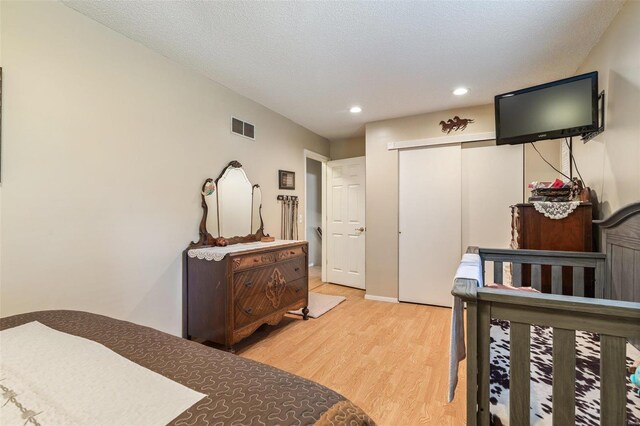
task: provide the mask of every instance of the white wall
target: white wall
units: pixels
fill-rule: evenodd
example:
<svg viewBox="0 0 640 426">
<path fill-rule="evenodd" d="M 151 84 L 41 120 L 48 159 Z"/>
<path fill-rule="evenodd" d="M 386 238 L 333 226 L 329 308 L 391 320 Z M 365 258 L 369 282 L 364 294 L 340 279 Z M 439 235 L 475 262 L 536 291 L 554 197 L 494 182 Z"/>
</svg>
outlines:
<svg viewBox="0 0 640 426">
<path fill-rule="evenodd" d="M 307 201 L 306 216 L 307 220 L 306 229 L 306 238 L 309 243 L 309 262 L 317 266 L 321 266 L 322 256 L 322 242 L 315 229 L 321 226 L 321 215 L 322 201 L 321 197 L 322 179 L 322 163 L 313 159 L 307 158 L 307 195 L 306 193 Z"/>
<path fill-rule="evenodd" d="M 531 191 L 528 187 L 529 183 L 536 181 L 540 182 L 553 181 L 557 178 L 563 180 L 567 179 L 542 160 L 540 156 L 534 149 L 532 145 L 528 143 L 524 145 L 524 154 L 525 162 L 524 167 L 525 177 L 524 181 L 525 201 L 531 195 Z M 535 142 L 535 146 L 543 157 L 557 169 L 562 171 L 562 145 L 565 139 L 557 139 L 555 140 L 546 140 Z M 574 145 L 581 142 L 574 142 Z"/>
<path fill-rule="evenodd" d="M 293 170 L 301 177 L 304 172 L 303 149 L 329 155 L 328 141 L 263 107 L 55 2 L 2 2 L 1 38 L 4 73 L 2 225 L 1 246 L 3 259 L 1 316 L 42 309 L 74 309 L 91 311 L 148 325 L 179 335 L 181 328 L 181 251 L 197 236 L 201 213 L 199 188 L 206 177 L 215 177 L 230 160 L 238 160 L 244 165 L 250 181 L 262 185 L 266 232 L 279 236 L 280 210 L 276 201 L 278 169 Z M 230 116 L 234 114 L 256 125 L 257 142 L 230 134 Z M 291 195 L 304 196 L 302 184 Z"/>
<path fill-rule="evenodd" d="M 577 70 L 577 74 L 597 70 L 599 74 L 599 88 L 606 91 L 606 131 L 586 144 L 574 141 L 574 156 L 585 181 L 589 187 L 595 190 L 601 203 L 600 216 L 605 217 L 614 211 L 627 204 L 640 201 L 640 1 L 627 1 L 602 37 L 599 43 L 594 47 L 581 67 Z"/>
</svg>

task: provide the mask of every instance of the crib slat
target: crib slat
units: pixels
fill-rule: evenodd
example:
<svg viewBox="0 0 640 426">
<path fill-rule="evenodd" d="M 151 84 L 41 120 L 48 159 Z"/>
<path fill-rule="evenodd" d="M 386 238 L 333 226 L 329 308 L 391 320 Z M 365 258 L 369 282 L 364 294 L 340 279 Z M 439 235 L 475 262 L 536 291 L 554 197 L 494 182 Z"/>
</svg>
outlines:
<svg viewBox="0 0 640 426">
<path fill-rule="evenodd" d="M 575 330 L 569 330 L 557 328 L 553 328 L 553 365 L 552 416 L 554 425 L 571 425 L 575 424 L 575 379 L 576 375 L 575 371 L 576 367 Z"/>
<path fill-rule="evenodd" d="M 478 306 L 478 322 L 477 326 L 478 332 L 478 365 L 478 425 L 483 426 L 488 426 L 490 423 L 489 393 L 490 365 L 490 304 L 483 303 Z"/>
<path fill-rule="evenodd" d="M 584 280 L 584 267 L 573 267 L 573 296 L 585 297 L 584 296 L 585 285 Z"/>
<path fill-rule="evenodd" d="M 522 264 L 520 263 L 514 263 L 516 262 L 512 263 L 512 283 L 514 287 L 521 287 L 522 283 Z"/>
<path fill-rule="evenodd" d="M 617 337 L 605 335 L 601 335 L 600 349 L 601 353 L 600 377 L 601 383 L 600 390 L 601 412 L 601 425 L 626 425 L 626 382 L 625 369 L 626 347 L 626 339 L 622 337 Z"/>
<path fill-rule="evenodd" d="M 606 275 L 606 266 L 604 261 L 598 261 L 595 268 L 595 298 L 611 298 L 611 283 L 609 283 L 608 287 L 605 287 Z M 611 260 L 611 255 L 608 251 L 607 258 Z"/>
<path fill-rule="evenodd" d="M 541 286 L 541 265 L 534 264 L 532 265 L 531 266 L 531 284 L 533 288 L 539 291 L 543 290 L 542 289 Z"/>
<path fill-rule="evenodd" d="M 510 391 L 509 395 L 510 407 L 510 424 L 528 426 L 530 422 L 530 328 L 529 324 L 511 322 L 510 329 Z"/>
<path fill-rule="evenodd" d="M 477 303 L 473 302 L 467 302 L 467 323 L 468 327 L 467 332 L 467 417 L 467 426 L 477 426 L 477 419 L 478 375 L 477 338 L 478 334 L 477 323 Z"/>
<path fill-rule="evenodd" d="M 503 284 L 503 263 L 501 262 L 494 262 L 494 283 L 501 284 Z"/>
<path fill-rule="evenodd" d="M 552 268 L 552 294 L 557 294 L 562 295 L 562 267 L 557 265 L 553 265 Z"/>
</svg>

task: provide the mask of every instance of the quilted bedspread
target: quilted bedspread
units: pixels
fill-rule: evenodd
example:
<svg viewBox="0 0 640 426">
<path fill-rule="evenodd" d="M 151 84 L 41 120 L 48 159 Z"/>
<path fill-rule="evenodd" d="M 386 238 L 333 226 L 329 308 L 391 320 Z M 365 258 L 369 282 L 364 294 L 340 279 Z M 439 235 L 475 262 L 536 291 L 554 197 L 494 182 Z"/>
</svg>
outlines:
<svg viewBox="0 0 640 426">
<path fill-rule="evenodd" d="M 275 368 L 146 327 L 90 313 L 73 311 L 43 311 L 14 316 L 0 319 L 0 331 L 34 321 L 38 322 L 56 330 L 95 341 L 133 362 L 198 392 L 207 395 L 175 418 L 170 424 L 182 426 L 191 425 L 349 425 L 374 425 L 372 419 L 358 407 L 336 392 L 321 385 Z"/>
</svg>

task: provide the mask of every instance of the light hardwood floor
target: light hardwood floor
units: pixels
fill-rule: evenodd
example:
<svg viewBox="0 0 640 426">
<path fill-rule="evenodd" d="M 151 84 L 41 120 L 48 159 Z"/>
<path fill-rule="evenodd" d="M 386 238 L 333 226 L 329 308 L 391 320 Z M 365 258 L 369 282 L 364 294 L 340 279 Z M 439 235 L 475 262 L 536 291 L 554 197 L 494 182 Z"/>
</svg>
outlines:
<svg viewBox="0 0 640 426">
<path fill-rule="evenodd" d="M 297 316 L 286 317 L 278 326 L 263 328 L 236 346 L 237 353 L 241 356 L 268 364 L 322 384 L 344 395 L 368 413 L 380 425 L 465 425 L 464 365 L 461 365 L 461 375 L 456 400 L 451 404 L 447 404 L 449 325 L 450 309 L 402 303 L 396 304 L 364 300 L 364 291 L 321 282 L 318 275 L 310 272 L 310 288 L 315 292 L 347 296 L 347 300 L 320 318 L 303 321 Z"/>
</svg>

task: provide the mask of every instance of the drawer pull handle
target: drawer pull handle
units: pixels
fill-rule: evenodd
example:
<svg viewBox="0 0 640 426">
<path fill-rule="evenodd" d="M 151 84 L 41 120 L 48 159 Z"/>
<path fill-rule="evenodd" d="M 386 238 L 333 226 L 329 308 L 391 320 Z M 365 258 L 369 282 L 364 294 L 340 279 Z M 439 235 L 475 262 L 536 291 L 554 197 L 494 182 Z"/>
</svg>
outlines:
<svg viewBox="0 0 640 426">
<path fill-rule="evenodd" d="M 243 310 L 248 314 L 252 314 L 253 311 L 252 308 L 247 308 Z"/>
<path fill-rule="evenodd" d="M 254 284 L 250 281 L 246 282 L 245 283 L 246 288 L 251 288 L 253 285 Z"/>
<path fill-rule="evenodd" d="M 297 267 L 293 270 L 296 272 L 297 272 L 301 269 L 298 267 Z"/>
<path fill-rule="evenodd" d="M 290 254 L 293 255 L 295 254 L 295 251 L 290 251 Z"/>
<path fill-rule="evenodd" d="M 254 260 L 254 264 L 255 263 L 259 262 L 259 259 L 257 258 L 252 259 Z"/>
</svg>

